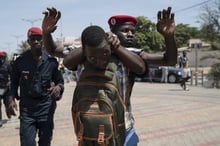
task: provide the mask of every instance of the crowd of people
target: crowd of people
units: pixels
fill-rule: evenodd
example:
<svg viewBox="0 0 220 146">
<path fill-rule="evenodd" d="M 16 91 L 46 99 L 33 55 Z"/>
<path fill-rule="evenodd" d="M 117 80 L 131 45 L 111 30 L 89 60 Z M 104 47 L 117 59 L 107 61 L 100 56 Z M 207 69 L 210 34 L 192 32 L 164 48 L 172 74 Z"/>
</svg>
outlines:
<svg viewBox="0 0 220 146">
<path fill-rule="evenodd" d="M 14 60 L 5 76 L 1 77 L 3 67 L 1 66 L 0 81 L 5 83 L 5 86 L 0 87 L 0 92 L 6 106 L 8 118 L 16 114 L 16 110 L 19 109 L 20 128 L 20 142 L 21 146 L 36 146 L 35 140 L 37 133 L 39 137 L 38 142 L 39 146 L 50 146 L 52 138 L 54 125 L 54 115 L 56 108 L 56 102 L 61 99 L 64 91 L 64 80 L 70 81 L 70 79 L 65 75 L 66 71 L 73 71 L 77 73 L 77 81 L 81 79 L 83 71 L 87 69 L 87 63 L 94 72 L 101 72 L 105 74 L 109 72 L 108 67 L 111 62 L 111 56 L 116 56 L 117 60 L 115 76 L 118 83 L 117 88 L 120 89 L 119 95 L 120 95 L 125 107 L 124 116 L 124 128 L 125 132 L 117 135 L 113 135 L 114 139 L 109 146 L 137 146 L 139 141 L 138 136 L 135 131 L 135 121 L 132 112 L 131 97 L 136 75 L 140 77 L 146 74 L 148 65 L 169 66 L 174 66 L 177 62 L 177 52 L 176 43 L 174 37 L 175 30 L 174 13 L 171 13 L 171 7 L 158 12 L 158 16 L 157 31 L 163 35 L 165 41 L 166 49 L 164 55 L 150 54 L 138 48 L 134 48 L 135 32 L 136 26 L 138 22 L 135 17 L 126 15 L 116 15 L 109 18 L 108 23 L 111 32 L 105 33 L 101 27 L 97 26 L 89 26 L 83 30 L 81 37 L 82 46 L 72 50 L 68 53 L 64 52 L 64 47 L 56 44 L 53 40 L 52 33 L 56 30 L 58 22 L 61 16 L 61 12 L 53 7 L 47 9 L 44 13 L 44 18 L 42 24 L 42 28 L 34 27 L 27 30 L 27 40 L 31 49 L 23 53 Z M 108 139 L 101 135 L 106 131 L 102 127 L 99 131 L 98 139 L 89 139 L 85 140 L 85 135 L 86 127 L 83 126 L 76 135 L 78 138 L 79 144 L 85 146 L 90 145 L 94 146 L 102 144 L 107 146 L 109 143 Z M 55 57 L 63 58 L 62 67 L 58 62 Z M 123 141 L 117 142 L 117 138 L 122 138 L 123 135 L 126 135 Z M 73 123 L 76 124 L 75 115 L 73 117 Z M 0 53 L 0 57 L 4 57 L 4 53 Z M 3 120 L 0 119 L 0 127 Z M 17 106 L 17 100 L 19 103 L 19 108 Z M 7 92 L 3 89 L 8 88 Z M 3 81 L 2 78 L 7 80 Z M 1 58 L 1 64 L 3 62 Z M 7 95 L 5 98 L 3 95 Z M 81 124 L 83 125 L 83 120 Z"/>
</svg>

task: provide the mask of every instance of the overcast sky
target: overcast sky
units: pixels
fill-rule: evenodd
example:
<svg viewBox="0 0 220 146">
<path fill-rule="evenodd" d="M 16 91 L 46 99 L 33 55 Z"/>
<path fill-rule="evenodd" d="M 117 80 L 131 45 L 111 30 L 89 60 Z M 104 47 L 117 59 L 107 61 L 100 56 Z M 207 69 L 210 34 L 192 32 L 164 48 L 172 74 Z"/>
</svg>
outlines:
<svg viewBox="0 0 220 146">
<path fill-rule="evenodd" d="M 109 31 L 108 22 L 107 24 L 108 18 L 114 15 L 122 14 L 131 15 L 135 17 L 140 16 L 144 16 L 156 23 L 156 19 L 157 11 L 164 9 L 171 5 L 172 11 L 175 12 L 175 20 L 176 24 L 182 23 L 187 24 L 194 26 L 199 27 L 199 25 L 196 21 L 198 20 L 198 15 L 201 14 L 201 6 L 205 4 L 209 4 L 212 0 L 145 0 L 1 0 L 0 11 L 0 18 L 1 22 L 0 33 L 1 31 L 0 40 L 0 51 L 5 51 L 9 53 L 15 52 L 17 48 L 17 44 L 19 44 L 26 39 L 27 30 L 33 25 L 41 28 L 41 24 L 43 16 L 42 12 L 46 10 L 47 7 L 54 7 L 61 11 L 62 15 L 61 19 L 58 23 L 58 28 L 53 35 L 55 39 L 62 37 L 79 37 L 83 29 L 89 25 L 93 24 L 98 25 L 102 27 L 107 31 Z"/>
</svg>

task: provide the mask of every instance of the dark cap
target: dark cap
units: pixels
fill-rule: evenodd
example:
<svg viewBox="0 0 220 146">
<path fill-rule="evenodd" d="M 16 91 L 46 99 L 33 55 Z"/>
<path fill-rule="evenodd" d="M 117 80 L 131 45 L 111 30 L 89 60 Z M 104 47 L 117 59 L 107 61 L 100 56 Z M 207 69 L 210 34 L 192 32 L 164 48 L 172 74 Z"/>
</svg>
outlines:
<svg viewBox="0 0 220 146">
<path fill-rule="evenodd" d="M 42 36 L 42 30 L 40 28 L 36 27 L 33 27 L 29 29 L 27 35 L 28 37 L 36 35 L 38 35 Z"/>
<path fill-rule="evenodd" d="M 116 15 L 111 17 L 110 17 L 108 21 L 109 27 L 111 28 L 117 25 L 125 24 L 129 24 L 136 25 L 138 21 L 137 20 L 135 17 L 127 15 Z"/>
</svg>

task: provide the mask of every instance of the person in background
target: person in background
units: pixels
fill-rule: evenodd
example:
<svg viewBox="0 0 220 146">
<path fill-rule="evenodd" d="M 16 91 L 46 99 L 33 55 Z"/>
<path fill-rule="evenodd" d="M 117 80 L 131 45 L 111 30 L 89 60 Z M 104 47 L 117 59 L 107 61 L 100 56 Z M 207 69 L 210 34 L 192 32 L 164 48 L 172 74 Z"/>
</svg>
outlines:
<svg viewBox="0 0 220 146">
<path fill-rule="evenodd" d="M 161 83 L 167 83 L 168 81 L 168 74 L 169 70 L 168 66 L 161 66 L 162 72 Z"/>
<path fill-rule="evenodd" d="M 153 78 L 155 74 L 155 72 L 154 68 L 153 68 L 149 66 L 148 65 L 148 70 L 149 80 L 152 84 L 153 80 Z"/>
<path fill-rule="evenodd" d="M 71 80 L 71 71 L 68 70 L 63 64 L 63 62 L 59 62 L 59 69 L 61 72 L 63 76 L 64 80 L 65 81 L 67 82 L 65 83 L 69 83 Z"/>
<path fill-rule="evenodd" d="M 72 80 L 71 79 L 72 72 L 64 66 L 63 67 L 63 72 L 64 78 L 66 81 L 66 83 L 68 83 Z"/>
<path fill-rule="evenodd" d="M 50 146 L 52 138 L 54 125 L 54 115 L 56 107 L 56 102 L 61 99 L 64 88 L 64 81 L 61 73 L 58 69 L 58 63 L 56 59 L 48 55 L 43 48 L 42 33 L 41 29 L 37 27 L 31 27 L 27 33 L 27 41 L 30 46 L 30 50 L 23 53 L 14 61 L 12 66 L 11 87 L 9 99 L 10 107 L 12 109 L 16 107 L 15 99 L 19 99 L 19 105 L 20 133 L 20 142 L 21 146 L 36 146 L 36 135 L 38 135 L 38 146 Z M 20 90 L 18 95 L 18 87 Z"/>
<path fill-rule="evenodd" d="M 164 37 L 166 46 L 166 50 L 164 54 L 165 55 L 150 54 L 140 49 L 134 48 L 134 43 L 136 26 L 138 22 L 136 18 L 132 16 L 126 15 L 117 15 L 113 16 L 108 19 L 108 23 L 111 31 L 112 32 L 117 35 L 120 41 L 121 45 L 125 47 L 129 50 L 139 55 L 144 61 L 146 65 L 171 66 L 176 64 L 177 60 L 177 50 L 176 43 L 174 38 L 175 26 L 174 17 L 174 13 L 171 13 L 171 7 L 167 7 L 169 8 L 161 11 L 158 11 L 157 18 L 158 16 L 157 28 L 158 32 L 162 34 Z M 125 77 L 124 82 L 125 80 L 125 86 L 124 90 L 126 93 L 125 101 L 126 105 L 126 110 L 127 110 L 125 115 L 127 134 L 126 140 L 124 146 L 135 146 L 138 144 L 139 140 L 134 128 L 134 118 L 132 113 L 131 100 L 131 94 L 133 87 L 136 75 L 131 72 Z"/>
<path fill-rule="evenodd" d="M 9 62 L 7 60 L 7 53 L 5 52 L 0 52 L 0 126 L 1 128 L 3 124 L 2 115 L 2 99 L 5 106 L 6 112 L 6 114 L 9 119 L 11 118 L 11 114 L 14 114 L 9 112 L 11 111 L 8 111 L 8 102 L 7 104 L 8 98 L 9 86 L 10 82 L 11 66 Z"/>
<path fill-rule="evenodd" d="M 191 71 L 189 67 L 189 60 L 187 56 L 187 52 L 185 50 L 184 52 L 183 50 L 182 55 L 179 60 L 180 67 L 182 70 L 182 79 L 180 85 L 183 89 L 188 91 L 189 90 L 186 85 L 186 83 L 191 77 Z"/>
</svg>

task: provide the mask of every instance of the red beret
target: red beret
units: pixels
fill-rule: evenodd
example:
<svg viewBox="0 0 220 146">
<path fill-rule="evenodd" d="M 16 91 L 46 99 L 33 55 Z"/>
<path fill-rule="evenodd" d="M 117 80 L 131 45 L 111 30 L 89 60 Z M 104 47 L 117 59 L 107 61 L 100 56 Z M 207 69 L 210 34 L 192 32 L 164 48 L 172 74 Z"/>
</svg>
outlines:
<svg viewBox="0 0 220 146">
<path fill-rule="evenodd" d="M 7 55 L 7 53 L 5 52 L 0 52 L 0 57 L 8 56 Z"/>
<path fill-rule="evenodd" d="M 36 27 L 33 27 L 29 29 L 27 34 L 28 36 L 29 37 L 34 35 L 38 35 L 42 36 L 42 32 L 40 28 Z"/>
<path fill-rule="evenodd" d="M 108 23 L 110 27 L 111 28 L 115 26 L 116 25 L 118 25 L 128 23 L 135 25 L 136 25 L 138 21 L 137 20 L 135 17 L 126 15 L 117 15 L 110 17 L 108 21 Z"/>
</svg>

